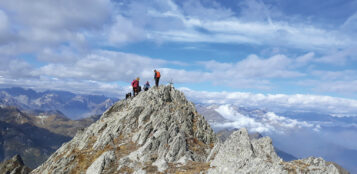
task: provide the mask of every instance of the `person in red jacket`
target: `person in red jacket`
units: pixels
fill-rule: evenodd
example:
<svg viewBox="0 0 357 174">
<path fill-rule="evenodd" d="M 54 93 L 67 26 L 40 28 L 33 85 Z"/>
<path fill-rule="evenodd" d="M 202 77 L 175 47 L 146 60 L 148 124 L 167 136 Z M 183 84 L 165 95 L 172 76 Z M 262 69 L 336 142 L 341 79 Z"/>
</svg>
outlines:
<svg viewBox="0 0 357 174">
<path fill-rule="evenodd" d="M 155 70 L 154 69 L 154 74 L 155 84 L 157 88 L 159 85 L 159 81 L 161 76 L 159 71 Z"/>
<path fill-rule="evenodd" d="M 133 80 L 131 84 L 133 89 L 133 96 L 136 96 L 138 94 L 139 90 L 138 91 L 139 86 L 139 82 L 140 78 L 138 76 L 137 78 Z"/>
</svg>

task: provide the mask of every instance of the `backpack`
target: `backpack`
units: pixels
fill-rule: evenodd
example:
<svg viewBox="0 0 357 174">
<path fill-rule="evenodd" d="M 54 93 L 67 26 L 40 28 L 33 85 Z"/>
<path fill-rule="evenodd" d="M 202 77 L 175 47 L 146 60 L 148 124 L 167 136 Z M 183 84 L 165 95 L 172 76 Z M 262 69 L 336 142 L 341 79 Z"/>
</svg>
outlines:
<svg viewBox="0 0 357 174">
<path fill-rule="evenodd" d="M 160 78 L 161 76 L 159 71 L 156 71 L 156 78 Z"/>
<path fill-rule="evenodd" d="M 138 85 L 138 81 L 137 80 L 133 80 L 132 85 L 133 87 L 137 87 Z"/>
</svg>

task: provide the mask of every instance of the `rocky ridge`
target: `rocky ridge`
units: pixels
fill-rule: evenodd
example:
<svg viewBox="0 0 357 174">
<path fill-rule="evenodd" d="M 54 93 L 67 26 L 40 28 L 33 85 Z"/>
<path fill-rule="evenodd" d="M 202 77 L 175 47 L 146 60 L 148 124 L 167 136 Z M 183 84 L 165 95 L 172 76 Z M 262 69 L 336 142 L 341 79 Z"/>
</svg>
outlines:
<svg viewBox="0 0 357 174">
<path fill-rule="evenodd" d="M 31 170 L 31 169 L 24 165 L 24 164 L 20 156 L 19 155 L 15 155 L 15 156 L 8 160 L 0 164 L 0 173 L 5 174 L 28 174 Z"/>
<path fill-rule="evenodd" d="M 256 139 L 250 139 L 246 129 L 241 129 L 235 132 L 223 143 L 218 140 L 210 127 L 203 117 L 198 114 L 193 104 L 187 101 L 183 93 L 170 86 L 161 86 L 142 93 L 132 99 L 119 101 L 106 111 L 98 121 L 76 135 L 71 141 L 65 144 L 59 149 L 44 163 L 31 173 L 85 173 L 89 174 L 112 173 L 241 173 L 344 173 L 343 169 L 339 169 L 337 165 L 327 162 L 320 158 L 314 158 L 285 162 L 277 156 L 272 145 L 272 140 L 268 137 Z"/>
</svg>

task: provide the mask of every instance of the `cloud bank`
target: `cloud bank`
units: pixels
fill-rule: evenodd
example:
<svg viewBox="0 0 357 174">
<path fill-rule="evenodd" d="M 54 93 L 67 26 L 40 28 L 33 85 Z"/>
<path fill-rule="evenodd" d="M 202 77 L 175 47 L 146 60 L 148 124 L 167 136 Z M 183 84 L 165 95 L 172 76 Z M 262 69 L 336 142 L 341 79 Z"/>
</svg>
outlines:
<svg viewBox="0 0 357 174">
<path fill-rule="evenodd" d="M 226 105 L 221 105 L 214 110 L 227 119 L 231 122 L 221 123 L 214 126 L 217 127 L 222 127 L 227 128 L 225 127 L 236 128 L 246 128 L 250 131 L 254 132 L 267 133 L 276 133 L 283 134 L 303 128 L 310 128 L 318 132 L 321 126 L 308 123 L 305 121 L 298 121 L 294 119 L 290 119 L 285 117 L 276 115 L 275 113 L 271 112 L 264 113 L 258 116 L 253 117 L 253 116 L 243 114 L 236 110 L 230 104 L 224 104 Z"/>
<path fill-rule="evenodd" d="M 356 100 L 333 97 L 327 96 L 309 95 L 297 94 L 293 95 L 279 94 L 258 94 L 239 92 L 216 92 L 198 91 L 192 90 L 188 88 L 180 88 L 186 95 L 190 99 L 197 103 L 210 104 L 233 104 L 239 106 L 258 108 L 267 109 L 265 110 L 272 111 L 280 112 L 289 111 L 311 111 L 324 113 L 331 114 L 337 114 L 346 116 L 350 115 L 352 116 L 356 115 L 357 111 L 357 102 Z"/>
</svg>

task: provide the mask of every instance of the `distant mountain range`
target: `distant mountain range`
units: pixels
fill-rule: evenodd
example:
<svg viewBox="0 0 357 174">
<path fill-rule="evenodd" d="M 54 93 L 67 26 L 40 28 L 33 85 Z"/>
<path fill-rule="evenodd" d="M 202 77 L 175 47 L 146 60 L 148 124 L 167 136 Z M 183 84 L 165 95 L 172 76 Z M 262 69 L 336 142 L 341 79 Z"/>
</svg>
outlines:
<svg viewBox="0 0 357 174">
<path fill-rule="evenodd" d="M 45 160 L 65 142 L 69 141 L 76 133 L 80 129 L 85 128 L 94 122 L 99 119 L 100 115 L 118 99 L 104 96 L 75 94 L 70 92 L 49 90 L 41 92 L 17 87 L 0 89 L 0 161 L 8 159 L 17 154 L 20 154 L 25 164 L 31 168 L 35 168 Z"/>
<path fill-rule="evenodd" d="M 35 168 L 44 161 L 56 150 L 64 143 L 68 141 L 76 134 L 77 130 L 84 128 L 99 119 L 99 115 L 78 120 L 71 120 L 66 117 L 59 111 L 43 111 L 37 110 L 24 112 L 15 107 L 0 107 L 0 161 L 10 158 L 17 154 L 21 155 L 25 164 L 31 168 Z"/>
<path fill-rule="evenodd" d="M 6 88 L 0 89 L 0 106 L 15 106 L 24 110 L 32 110 L 51 111 L 59 111 L 69 118 L 72 119 L 78 119 L 101 114 L 109 107 L 119 99 L 104 96 L 102 95 L 89 95 L 75 94 L 70 92 L 62 91 L 47 90 L 42 92 L 38 92 L 31 89 L 26 89 L 18 87 L 13 87 L 11 88 Z"/>
</svg>

